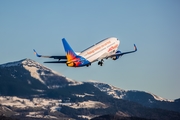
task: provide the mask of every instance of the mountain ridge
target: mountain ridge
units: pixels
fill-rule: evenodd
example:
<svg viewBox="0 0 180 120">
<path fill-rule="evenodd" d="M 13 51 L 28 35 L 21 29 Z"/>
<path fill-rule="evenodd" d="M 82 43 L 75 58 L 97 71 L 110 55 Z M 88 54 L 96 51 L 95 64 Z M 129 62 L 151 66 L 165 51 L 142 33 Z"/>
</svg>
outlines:
<svg viewBox="0 0 180 120">
<path fill-rule="evenodd" d="M 112 95 L 114 98 L 123 99 L 124 93 L 129 91 L 130 93 L 130 91 L 133 92 L 144 92 L 149 94 L 153 96 L 153 98 L 159 101 L 164 101 L 173 102 L 177 99 L 173 100 L 171 100 L 163 98 L 152 93 L 144 91 L 132 90 L 126 90 L 116 87 L 112 85 L 101 82 L 96 81 L 92 80 L 88 80 L 90 81 L 85 81 L 83 82 L 92 84 L 101 90 L 101 91 L 106 92 L 110 95 Z M 118 94 L 117 96 L 115 92 L 114 94 L 112 93 L 113 91 L 109 91 L 107 90 L 112 90 L 113 89 L 115 91 L 118 91 L 122 93 L 122 95 L 118 96 Z M 103 87 L 104 84 L 105 87 Z"/>
<path fill-rule="evenodd" d="M 54 71 L 44 66 L 33 60 L 29 59 L 25 58 L 27 59 L 18 60 L 20 61 L 11 62 L 3 64 L 0 65 L 1 68 L 10 67 L 15 67 L 20 66 L 24 68 L 25 69 L 30 72 L 30 75 L 34 78 L 38 80 L 42 83 L 45 84 L 45 83 L 48 84 L 48 80 L 46 80 L 46 78 L 47 76 L 52 77 L 56 76 L 64 78 L 64 82 L 65 80 L 66 82 L 72 84 L 70 85 L 76 84 L 74 85 L 79 84 L 81 84 L 81 82 L 76 82 L 78 81 L 73 80 L 62 75 L 57 72 Z M 56 87 L 61 87 L 59 86 L 47 86 L 51 88 Z"/>
<path fill-rule="evenodd" d="M 42 108 L 38 114 L 43 113 L 42 110 L 49 111 L 47 115 L 54 115 L 54 112 L 57 112 L 61 107 L 61 111 L 57 114 L 61 113 L 69 116 L 72 118 L 79 119 L 80 116 L 82 119 L 87 119 L 81 117 L 91 116 L 90 118 L 105 114 L 111 113 L 114 114 L 119 111 L 123 115 L 142 117 L 147 117 L 142 114 L 149 113 L 148 117 L 153 116 L 154 112 L 152 111 L 157 111 L 155 116 L 159 119 L 161 112 L 170 113 L 165 110 L 177 111 L 170 114 L 178 117 L 179 113 L 175 113 L 180 111 L 180 100 L 178 99 L 171 101 L 162 98 L 151 93 L 146 92 L 142 91 L 126 90 L 104 83 L 92 81 L 79 82 L 68 78 L 44 66 L 33 60 L 29 59 L 24 59 L 22 60 L 8 63 L 0 65 L 0 96 L 10 96 L 7 98 L 0 98 L 0 104 L 15 110 L 15 113 L 17 108 L 22 109 L 15 105 L 23 105 L 29 111 L 28 107 L 30 107 L 27 103 L 32 104 L 32 109 L 36 109 L 37 105 L 41 106 Z M 11 96 L 15 96 L 20 97 L 25 99 L 16 99 L 12 100 Z M 40 99 L 42 102 L 34 101 L 34 98 Z M 30 117 L 31 112 L 26 113 L 22 113 Z M 144 109 L 144 112 L 141 112 L 141 109 Z M 13 104 L 12 106 L 8 106 L 9 104 Z M 72 111 L 71 115 L 68 111 Z M 5 104 L 5 101 L 9 103 Z M 47 101 L 43 104 L 43 101 Z M 166 109 L 164 110 L 158 110 L 160 109 Z M 61 102 L 58 101 L 61 100 Z M 50 110 L 53 109 L 53 111 Z"/>
<path fill-rule="evenodd" d="M 103 90 L 103 89 L 98 87 L 98 85 L 95 85 L 96 83 L 99 84 L 109 85 L 110 88 L 116 90 L 118 90 L 124 92 L 130 91 L 134 92 L 138 91 L 136 92 L 144 92 L 146 91 L 130 90 L 124 90 L 120 88 L 105 83 L 92 80 L 85 81 L 81 82 L 73 80 L 69 78 L 67 78 L 61 74 L 48 68 L 44 66 L 42 68 L 42 65 L 35 61 L 27 58 L 23 59 L 18 61 L 5 63 L 6 64 L 0 64 L 0 67 L 9 67 L 23 65 L 23 66 L 27 71 L 28 69 L 31 74 L 32 72 L 31 76 L 37 79 L 44 84 L 45 82 L 42 80 L 41 79 L 37 74 L 43 75 L 45 74 L 44 72 L 39 70 L 39 71 L 37 70 L 39 69 L 43 69 L 47 71 L 49 71 L 55 74 L 56 75 L 58 75 L 66 78 L 66 80 L 73 83 L 74 82 L 78 84 L 82 84 L 83 82 L 85 83 L 89 83 L 94 84 L 94 86 L 98 88 L 102 91 L 106 91 L 108 90 Z M 162 101 L 165 101 L 174 102 L 174 100 L 171 100 L 160 97 L 152 93 L 146 92 L 147 93 L 151 94 L 154 98 L 154 99 Z M 34 65 L 37 69 L 31 69 L 34 68 Z M 37 71 L 38 71 L 38 72 L 34 72 Z M 119 98 L 121 98 L 120 96 Z"/>
</svg>

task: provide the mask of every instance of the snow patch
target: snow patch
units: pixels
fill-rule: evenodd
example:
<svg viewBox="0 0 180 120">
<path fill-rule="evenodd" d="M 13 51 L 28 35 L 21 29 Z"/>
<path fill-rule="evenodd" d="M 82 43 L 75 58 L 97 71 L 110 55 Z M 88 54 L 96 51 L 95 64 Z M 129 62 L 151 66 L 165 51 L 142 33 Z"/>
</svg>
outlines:
<svg viewBox="0 0 180 120">
<path fill-rule="evenodd" d="M 4 64 L 0 65 L 0 67 L 9 67 L 18 66 L 22 64 L 22 61 L 26 60 L 24 58 L 23 60 L 12 62 L 11 62 Z"/>
<path fill-rule="evenodd" d="M 127 92 L 129 91 L 136 92 L 140 92 L 136 90 L 124 90 L 113 86 L 105 83 L 97 82 L 99 81 L 90 80 L 87 82 L 92 84 L 97 88 L 103 92 L 104 92 L 113 97 L 119 99 L 124 99 L 124 96 L 125 98 Z M 163 98 L 148 92 L 145 93 L 150 94 L 155 98 L 153 99 L 155 99 L 159 101 L 163 101 L 174 102 L 174 100 L 170 100 L 166 99 Z M 148 102 L 152 103 L 151 101 Z"/>
<path fill-rule="evenodd" d="M 6 96 L 2 97 L 4 96 L 0 96 L 0 104 L 7 106 L 15 107 L 19 108 L 34 107 L 45 107 L 49 106 L 54 107 L 52 106 L 58 107 L 58 106 L 61 101 L 61 100 L 48 99 L 40 98 L 33 98 L 33 100 L 31 101 L 28 99 L 21 98 L 17 97 L 12 97 Z"/>
<path fill-rule="evenodd" d="M 29 114 L 25 116 L 28 117 L 41 118 L 43 118 L 43 114 L 42 116 L 40 112 L 29 112 Z"/>
<path fill-rule="evenodd" d="M 150 103 L 154 103 L 153 102 L 150 98 L 149 101 Z"/>
<path fill-rule="evenodd" d="M 28 84 L 31 84 L 31 81 L 27 80 Z"/>
<path fill-rule="evenodd" d="M 50 112 L 60 111 L 61 109 L 62 108 L 58 106 L 54 106 L 50 108 L 52 110 Z"/>
<path fill-rule="evenodd" d="M 78 115 L 78 117 L 90 120 L 91 119 L 97 116 L 93 115 L 89 116 L 83 115 Z"/>
<path fill-rule="evenodd" d="M 41 83 L 45 84 L 45 83 L 40 77 L 38 72 L 37 74 L 37 70 L 39 70 L 35 67 L 31 67 L 24 65 L 23 66 L 24 68 L 29 71 L 32 77 L 39 80 Z"/>
<path fill-rule="evenodd" d="M 43 90 L 37 89 L 33 89 L 34 91 L 41 92 L 41 93 L 45 91 Z"/>
<path fill-rule="evenodd" d="M 49 115 L 45 115 L 47 116 L 44 116 L 44 118 L 53 119 L 59 119 L 57 117 Z"/>
<path fill-rule="evenodd" d="M 28 117 L 38 118 L 42 118 L 55 119 L 59 119 L 57 117 L 49 115 L 45 115 L 45 116 L 41 114 L 43 113 L 40 112 L 29 112 L 29 114 L 25 116 Z"/>
<path fill-rule="evenodd" d="M 70 86 L 74 86 L 83 84 L 83 82 L 78 82 L 69 78 L 68 78 L 64 76 L 68 82 L 70 82 L 72 83 L 68 85 Z"/>
<path fill-rule="evenodd" d="M 12 111 L 12 110 L 6 107 L 3 106 L 1 107 L 2 111 Z"/>
<path fill-rule="evenodd" d="M 10 75 L 14 78 L 16 78 L 16 76 L 12 74 Z"/>
<path fill-rule="evenodd" d="M 23 61 L 22 60 L 23 67 L 31 73 L 31 76 L 37 79 L 44 84 L 46 83 L 41 79 L 40 75 L 43 76 L 60 76 L 66 78 L 67 82 L 72 83 L 70 84 L 69 85 L 69 86 L 76 85 L 84 84 L 82 82 L 78 82 L 69 78 L 67 78 L 61 74 L 55 71 L 43 66 L 40 64 L 32 60 L 28 59 L 27 59 Z M 61 86 L 52 86 L 55 88 L 59 88 Z"/>
<path fill-rule="evenodd" d="M 95 83 L 100 83 L 100 82 L 93 80 L 88 80 L 88 82 Z"/>
<path fill-rule="evenodd" d="M 122 98 L 126 95 L 126 91 L 122 89 L 118 88 L 108 84 L 99 82 L 93 80 L 89 80 L 89 82 L 87 82 L 92 84 L 101 91 L 106 93 L 111 96 L 118 99 L 124 99 Z"/>
<path fill-rule="evenodd" d="M 47 81 L 49 77 L 61 77 L 63 78 L 64 76 L 64 80 L 68 81 L 64 83 L 68 84 L 66 85 L 73 86 L 83 84 L 82 82 L 78 82 L 69 78 L 66 77 L 57 72 L 50 69 L 44 66 L 33 60 L 29 59 L 25 59 L 18 61 L 4 64 L 0 65 L 0 67 L 8 67 L 17 66 L 21 66 L 25 69 L 30 72 L 31 77 L 32 77 L 38 80 L 43 84 L 49 83 L 45 81 Z M 48 88 L 56 88 L 63 87 L 63 85 L 58 85 L 52 86 L 54 85 L 49 84 Z M 13 74 L 10 75 L 14 78 L 15 78 L 17 77 Z M 30 84 L 32 83 L 28 81 L 28 84 Z M 59 82 L 61 81 L 57 81 L 59 80 L 57 79 L 56 78 L 57 82 Z M 16 70 L 13 72 L 17 72 Z"/>
<path fill-rule="evenodd" d="M 75 103 L 70 105 L 72 106 L 68 106 L 76 109 L 83 108 L 95 108 L 93 109 L 102 108 L 107 108 L 108 106 L 103 103 L 97 101 L 93 101 L 90 100 L 81 102 Z"/>
<path fill-rule="evenodd" d="M 174 102 L 174 100 L 171 100 L 165 99 L 161 97 L 151 93 L 148 94 L 151 94 L 154 98 L 155 99 L 159 101 L 163 101 Z"/>
<path fill-rule="evenodd" d="M 73 94 L 74 96 L 79 97 L 91 96 L 95 96 L 92 94 L 84 93 L 83 95 L 77 94 Z"/>
</svg>

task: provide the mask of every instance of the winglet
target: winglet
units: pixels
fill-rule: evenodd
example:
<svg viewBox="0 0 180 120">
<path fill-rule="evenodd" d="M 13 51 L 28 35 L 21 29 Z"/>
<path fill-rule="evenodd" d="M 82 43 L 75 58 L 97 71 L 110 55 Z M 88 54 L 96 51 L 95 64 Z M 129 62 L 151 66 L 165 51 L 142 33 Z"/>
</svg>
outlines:
<svg viewBox="0 0 180 120">
<path fill-rule="evenodd" d="M 135 44 L 134 45 L 134 51 L 137 51 L 137 48 Z"/>
<path fill-rule="evenodd" d="M 36 49 L 33 49 L 34 53 L 37 57 L 41 57 L 42 56 L 38 54 L 35 50 Z"/>
</svg>

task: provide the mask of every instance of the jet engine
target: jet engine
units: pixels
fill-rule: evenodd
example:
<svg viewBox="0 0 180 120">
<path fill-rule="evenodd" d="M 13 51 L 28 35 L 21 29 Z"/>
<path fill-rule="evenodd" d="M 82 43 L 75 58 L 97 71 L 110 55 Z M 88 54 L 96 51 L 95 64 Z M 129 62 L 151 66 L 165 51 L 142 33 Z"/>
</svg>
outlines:
<svg viewBox="0 0 180 120">
<path fill-rule="evenodd" d="M 69 62 L 71 63 L 66 63 L 67 66 L 71 67 L 75 67 L 77 65 L 73 62 Z"/>
<path fill-rule="evenodd" d="M 113 56 L 112 58 L 113 60 L 117 60 L 119 58 L 119 54 L 118 56 Z M 116 51 L 116 53 L 121 53 L 121 51 Z"/>
</svg>

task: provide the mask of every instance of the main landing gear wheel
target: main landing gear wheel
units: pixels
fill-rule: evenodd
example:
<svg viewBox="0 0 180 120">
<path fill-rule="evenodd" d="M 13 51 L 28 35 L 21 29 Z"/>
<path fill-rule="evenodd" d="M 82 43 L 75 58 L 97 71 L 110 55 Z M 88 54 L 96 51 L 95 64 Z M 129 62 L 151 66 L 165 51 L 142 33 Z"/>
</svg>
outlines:
<svg viewBox="0 0 180 120">
<path fill-rule="evenodd" d="M 102 66 L 103 64 L 103 60 L 102 60 L 98 62 L 98 65 Z"/>
<path fill-rule="evenodd" d="M 90 64 L 86 65 L 87 67 L 91 66 L 91 62 Z"/>
</svg>

